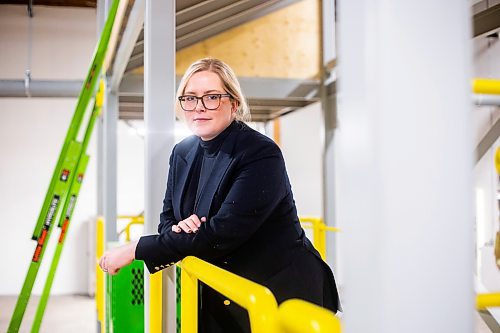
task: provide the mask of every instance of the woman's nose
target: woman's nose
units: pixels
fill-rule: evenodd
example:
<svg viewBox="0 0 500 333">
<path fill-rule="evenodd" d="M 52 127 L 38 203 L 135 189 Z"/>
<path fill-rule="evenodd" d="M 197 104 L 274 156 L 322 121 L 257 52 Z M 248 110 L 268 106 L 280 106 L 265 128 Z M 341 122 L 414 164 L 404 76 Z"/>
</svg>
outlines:
<svg viewBox="0 0 500 333">
<path fill-rule="evenodd" d="M 198 99 L 197 102 L 197 104 L 195 108 L 195 112 L 205 112 L 205 108 L 201 99 Z"/>
</svg>

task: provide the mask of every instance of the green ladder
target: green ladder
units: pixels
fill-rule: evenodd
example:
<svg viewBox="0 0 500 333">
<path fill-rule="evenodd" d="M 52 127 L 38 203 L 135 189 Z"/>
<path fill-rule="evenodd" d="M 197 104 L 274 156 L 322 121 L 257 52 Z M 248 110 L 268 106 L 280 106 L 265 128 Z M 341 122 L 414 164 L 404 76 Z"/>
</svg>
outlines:
<svg viewBox="0 0 500 333">
<path fill-rule="evenodd" d="M 102 99 L 97 98 L 86 128 L 83 142 L 76 141 L 82 125 L 82 122 L 91 100 L 95 94 L 99 77 L 102 70 L 111 34 L 119 4 L 119 0 L 114 0 L 94 54 L 90 68 L 79 96 L 75 111 L 68 130 L 39 216 L 32 237 L 36 242 L 35 250 L 8 328 L 8 333 L 17 333 L 21 325 L 43 257 L 46 245 L 50 237 L 54 220 L 59 220 L 58 227 L 62 229 L 52 263 L 32 328 L 31 332 L 38 332 L 41 322 L 64 243 L 65 238 L 83 177 L 89 158 L 85 153 L 95 122 L 102 105 Z"/>
</svg>

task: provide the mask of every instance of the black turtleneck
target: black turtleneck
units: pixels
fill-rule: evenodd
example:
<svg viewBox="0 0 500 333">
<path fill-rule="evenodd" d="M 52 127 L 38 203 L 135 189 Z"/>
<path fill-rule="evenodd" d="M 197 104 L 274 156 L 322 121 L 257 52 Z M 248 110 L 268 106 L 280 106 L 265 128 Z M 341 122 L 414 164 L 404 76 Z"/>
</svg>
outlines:
<svg viewBox="0 0 500 333">
<path fill-rule="evenodd" d="M 182 211 L 185 218 L 196 212 L 200 195 L 212 172 L 218 155 L 224 141 L 228 135 L 237 124 L 234 120 L 227 128 L 214 138 L 205 142 L 200 138 L 198 141 L 201 149 L 198 149 L 197 155 L 192 169 L 189 176 L 188 187 L 183 196 L 182 204 Z"/>
<path fill-rule="evenodd" d="M 214 138 L 210 140 L 205 141 L 200 138 L 199 143 L 202 149 L 201 169 L 200 170 L 199 179 L 196 196 L 196 203 L 198 202 L 201 193 L 204 187 L 212 172 L 215 162 L 217 156 L 224 141 L 235 125 L 236 127 L 236 121 L 233 121 L 227 128 Z M 197 204 L 194 205 L 196 209 Z"/>
</svg>

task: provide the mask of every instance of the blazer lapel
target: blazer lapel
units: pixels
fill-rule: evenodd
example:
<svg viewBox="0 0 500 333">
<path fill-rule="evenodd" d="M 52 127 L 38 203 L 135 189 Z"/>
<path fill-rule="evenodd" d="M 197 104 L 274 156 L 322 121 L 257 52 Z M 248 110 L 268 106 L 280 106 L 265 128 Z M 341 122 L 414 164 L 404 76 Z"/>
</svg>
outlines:
<svg viewBox="0 0 500 333">
<path fill-rule="evenodd" d="M 195 208 L 196 214 L 201 218 L 202 216 L 209 218 L 209 212 L 215 194 L 226 172 L 234 158 L 232 152 L 236 141 L 236 137 L 239 132 L 234 128 L 225 139 L 216 158 L 213 169 L 201 193 Z"/>
<path fill-rule="evenodd" d="M 198 149 L 201 149 L 197 141 L 195 141 L 192 148 L 188 152 L 185 157 L 180 155 L 176 158 L 175 171 L 175 179 L 177 180 L 174 186 L 173 202 L 174 214 L 177 220 L 182 219 L 181 208 L 181 201 L 186 190 L 188 185 L 187 183 L 188 177 L 194 165 L 194 164 Z"/>
</svg>

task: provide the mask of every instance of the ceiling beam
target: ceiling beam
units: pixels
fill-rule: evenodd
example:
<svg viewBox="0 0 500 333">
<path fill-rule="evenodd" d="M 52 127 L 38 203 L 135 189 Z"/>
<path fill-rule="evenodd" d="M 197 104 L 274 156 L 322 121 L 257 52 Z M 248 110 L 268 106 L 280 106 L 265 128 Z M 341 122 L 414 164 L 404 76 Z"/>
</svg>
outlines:
<svg viewBox="0 0 500 333">
<path fill-rule="evenodd" d="M 484 10 L 479 12 L 473 16 L 473 38 L 483 34 L 488 33 L 500 28 L 500 4 L 497 4 Z"/>
<path fill-rule="evenodd" d="M 206 1 L 191 2 L 191 6 L 187 7 L 181 2 L 177 0 L 177 7 L 176 20 L 177 24 L 176 31 L 176 51 L 185 48 L 223 32 L 243 24 L 300 1 L 301 0 L 241 0 L 237 1 L 223 0 L 208 0 Z M 143 66 L 144 62 L 143 45 L 144 34 L 141 33 L 138 39 L 131 58 L 127 67 L 126 72 L 130 72 Z M 178 10 L 181 5 L 183 9 Z"/>
<path fill-rule="evenodd" d="M 137 39 L 143 28 L 144 20 L 145 0 L 135 0 L 127 18 L 126 26 L 121 38 L 112 66 L 110 85 L 112 91 L 118 92 L 120 84 L 135 46 L 135 42 Z"/>
</svg>

